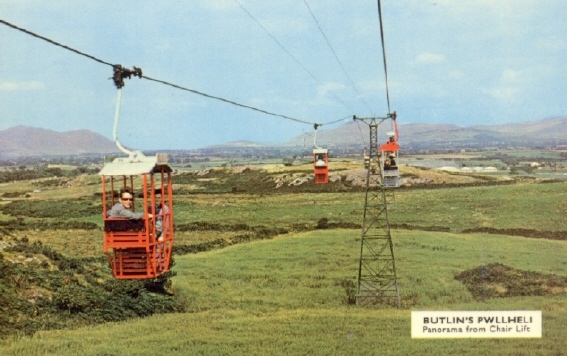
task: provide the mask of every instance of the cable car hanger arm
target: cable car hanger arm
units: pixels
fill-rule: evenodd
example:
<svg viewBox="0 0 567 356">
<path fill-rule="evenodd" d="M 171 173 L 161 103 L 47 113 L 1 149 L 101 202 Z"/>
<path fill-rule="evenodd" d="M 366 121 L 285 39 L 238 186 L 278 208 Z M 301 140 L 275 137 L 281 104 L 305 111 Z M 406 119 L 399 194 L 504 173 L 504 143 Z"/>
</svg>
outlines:
<svg viewBox="0 0 567 356">
<path fill-rule="evenodd" d="M 118 64 L 113 66 L 114 73 L 112 78 L 117 89 L 117 94 L 115 114 L 113 132 L 113 138 L 116 145 L 118 149 L 129 156 L 137 155 L 141 155 L 141 151 L 133 151 L 125 148 L 120 142 L 118 138 L 118 131 L 120 112 L 121 105 L 122 89 L 125 85 L 124 81 L 127 77 L 129 80 L 131 76 L 138 76 L 140 79 L 142 76 L 142 70 L 136 67 L 132 70 L 125 68 Z"/>
</svg>

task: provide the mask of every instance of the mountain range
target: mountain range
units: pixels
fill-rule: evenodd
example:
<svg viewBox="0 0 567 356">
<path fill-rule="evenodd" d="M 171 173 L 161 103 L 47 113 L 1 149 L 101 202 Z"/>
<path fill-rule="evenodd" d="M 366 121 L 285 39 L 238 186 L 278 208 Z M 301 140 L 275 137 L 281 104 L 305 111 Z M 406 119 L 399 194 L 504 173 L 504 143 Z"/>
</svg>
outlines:
<svg viewBox="0 0 567 356">
<path fill-rule="evenodd" d="M 502 148 L 545 148 L 561 146 L 567 146 L 567 117 L 554 117 L 536 121 L 491 125 L 479 125 L 464 127 L 451 124 L 407 124 L 399 125 L 399 143 L 406 150 L 463 149 Z M 119 152 L 113 141 L 101 135 L 88 130 L 80 130 L 64 132 L 58 132 L 48 129 L 25 126 L 16 126 L 0 132 L 0 159 L 30 156 L 52 156 L 94 154 L 114 154 Z M 315 145 L 328 148 L 349 147 L 367 147 L 369 140 L 369 129 L 367 123 L 356 120 L 331 130 L 320 130 L 315 136 L 313 132 L 303 134 L 283 143 L 263 144 L 239 141 L 208 147 L 208 151 L 249 148 L 258 149 L 265 147 L 292 147 L 296 146 L 311 147 Z M 378 126 L 378 141 L 385 142 L 386 132 L 392 130 L 390 121 L 386 121 Z"/>
<path fill-rule="evenodd" d="M 113 141 L 101 135 L 89 130 L 79 130 L 64 132 L 59 132 L 47 129 L 24 126 L 17 126 L 0 131 L 0 159 L 30 156 L 59 156 L 89 154 L 109 154 L 119 152 Z"/>
<path fill-rule="evenodd" d="M 567 145 L 567 117 L 554 117 L 537 121 L 492 125 L 478 125 L 467 127 L 462 127 L 451 124 L 409 124 L 399 125 L 399 144 L 407 149 L 453 149 L 498 147 L 503 148 L 525 147 L 529 148 Z M 332 130 L 317 132 L 317 146 L 337 147 L 358 145 L 367 147 L 369 140 L 369 129 L 367 124 L 359 121 L 355 121 Z M 284 144 L 292 146 L 307 143 L 313 144 L 313 133 L 301 135 Z M 392 130 L 390 120 L 378 125 L 378 142 L 385 142 L 387 132 Z"/>
</svg>

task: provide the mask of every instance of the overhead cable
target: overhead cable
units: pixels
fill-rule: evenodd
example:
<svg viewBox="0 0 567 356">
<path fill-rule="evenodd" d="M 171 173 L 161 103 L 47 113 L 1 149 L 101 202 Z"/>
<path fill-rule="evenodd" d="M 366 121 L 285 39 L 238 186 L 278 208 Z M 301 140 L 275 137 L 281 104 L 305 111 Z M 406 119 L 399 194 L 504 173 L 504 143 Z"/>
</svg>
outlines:
<svg viewBox="0 0 567 356">
<path fill-rule="evenodd" d="M 48 42 L 55 45 L 66 49 L 96 61 L 100 63 L 112 66 L 114 65 L 110 63 L 93 56 L 64 45 L 45 37 L 19 27 L 4 20 L 0 19 L 0 23 L 2 23 L 10 27 L 30 35 Z"/>
<path fill-rule="evenodd" d="M 336 60 L 355 91 L 358 95 L 358 96 L 368 109 L 371 113 L 372 110 L 361 94 L 358 90 L 353 81 L 346 70 L 343 64 L 338 57 L 334 49 L 325 33 L 306 0 L 303 0 L 306 6 L 317 26 L 320 32 L 324 38 L 329 48 L 333 54 Z"/>
<path fill-rule="evenodd" d="M 378 13 L 380 29 L 380 33 L 382 49 L 385 78 L 386 93 L 388 113 L 392 112 L 391 111 L 390 106 L 390 101 L 389 94 L 387 68 L 386 57 L 385 44 L 383 26 L 382 14 L 381 5 L 381 1 L 377 0 L 378 9 Z"/>
<path fill-rule="evenodd" d="M 124 86 L 123 79 L 128 78 L 132 75 L 169 86 L 178 89 L 186 91 L 209 98 L 221 101 L 230 104 L 259 112 L 269 115 L 278 117 L 306 124 L 312 125 L 315 123 L 271 112 L 251 106 L 243 104 L 227 99 L 202 92 L 162 80 L 153 78 L 143 75 L 141 69 L 136 67 L 132 69 L 125 68 L 118 64 L 113 64 L 55 41 L 25 29 L 19 27 L 4 20 L 0 19 L 0 23 L 1 23 L 32 36 L 43 40 L 57 46 L 93 60 L 99 63 L 113 67 L 114 73 L 112 78 L 119 89 Z M 327 125 L 344 120 L 344 118 L 340 119 L 319 125 Z"/>
<path fill-rule="evenodd" d="M 274 113 L 247 105 L 238 103 L 231 100 L 226 99 L 212 95 L 208 94 L 202 92 L 165 81 L 148 77 L 149 76 L 142 75 L 142 78 L 152 81 L 156 82 L 176 88 L 182 90 L 186 91 L 209 98 L 222 101 L 230 104 L 249 109 L 260 112 L 266 114 L 283 118 L 306 124 L 312 124 L 314 123 L 287 116 Z"/>
<path fill-rule="evenodd" d="M 238 0 L 232 0 L 237 3 L 241 8 L 260 28 L 266 32 L 269 37 L 273 39 L 278 46 L 289 56 L 315 81 L 320 85 L 324 87 L 324 84 L 304 65 L 282 44 L 247 10 Z M 354 110 L 343 101 L 335 95 L 331 93 L 332 97 L 344 106 L 351 111 Z"/>
</svg>

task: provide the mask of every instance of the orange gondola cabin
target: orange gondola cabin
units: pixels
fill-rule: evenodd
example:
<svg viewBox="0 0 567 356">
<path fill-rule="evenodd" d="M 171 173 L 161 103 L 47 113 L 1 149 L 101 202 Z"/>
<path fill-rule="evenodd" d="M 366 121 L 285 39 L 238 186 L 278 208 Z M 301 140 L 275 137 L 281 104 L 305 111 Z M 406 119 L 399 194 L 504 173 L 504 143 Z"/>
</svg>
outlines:
<svg viewBox="0 0 567 356">
<path fill-rule="evenodd" d="M 314 178 L 316 184 L 324 184 L 328 183 L 328 149 L 317 148 L 313 150 L 314 166 L 314 174 L 315 180 Z"/>
<path fill-rule="evenodd" d="M 172 189 L 171 169 L 167 163 L 167 155 L 145 156 L 140 151 L 134 151 L 126 158 L 117 158 L 103 167 L 99 174 L 102 180 L 102 199 L 104 226 L 104 250 L 115 278 L 122 279 L 133 279 L 154 278 L 169 270 L 174 239 L 173 222 Z M 113 206 L 118 203 L 121 188 L 130 188 L 134 194 L 132 209 L 139 212 L 144 211 L 144 218 L 137 220 L 122 218 L 109 218 L 108 213 Z"/>
<path fill-rule="evenodd" d="M 380 154 L 383 176 L 383 183 L 384 187 L 400 187 L 400 177 L 398 163 L 398 155 L 400 148 L 397 142 L 397 128 L 395 132 L 388 132 L 388 142 L 380 146 Z"/>
</svg>

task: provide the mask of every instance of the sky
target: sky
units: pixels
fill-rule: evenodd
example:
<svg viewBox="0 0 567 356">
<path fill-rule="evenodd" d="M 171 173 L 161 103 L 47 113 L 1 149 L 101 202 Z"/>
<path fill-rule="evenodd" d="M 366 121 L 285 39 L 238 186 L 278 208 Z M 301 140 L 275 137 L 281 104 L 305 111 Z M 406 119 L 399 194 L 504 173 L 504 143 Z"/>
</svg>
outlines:
<svg viewBox="0 0 567 356">
<path fill-rule="evenodd" d="M 124 146 L 143 150 L 199 148 L 234 141 L 281 143 L 314 130 L 313 123 L 322 124 L 318 130 L 335 129 L 357 117 L 383 117 L 396 110 L 399 124 L 424 123 L 451 123 L 462 127 L 531 121 L 567 115 L 567 0 L 381 0 L 387 75 L 386 84 L 377 0 L 200 0 L 172 1 L 0 0 L 0 19 L 106 62 L 142 69 L 145 76 L 275 114 L 271 115 L 145 79 L 133 78 L 126 80 L 122 93 L 118 138 Z M 112 67 L 52 44 L 0 23 L 0 131 L 22 124 L 62 132 L 87 129 L 112 139 L 118 90 L 111 81 Z"/>
</svg>

